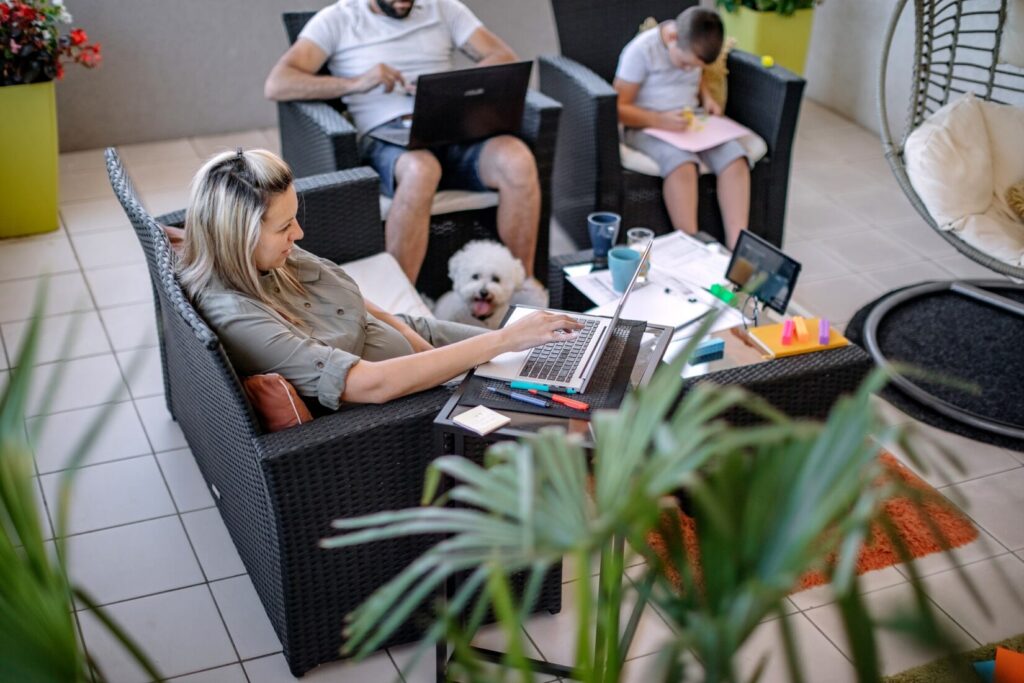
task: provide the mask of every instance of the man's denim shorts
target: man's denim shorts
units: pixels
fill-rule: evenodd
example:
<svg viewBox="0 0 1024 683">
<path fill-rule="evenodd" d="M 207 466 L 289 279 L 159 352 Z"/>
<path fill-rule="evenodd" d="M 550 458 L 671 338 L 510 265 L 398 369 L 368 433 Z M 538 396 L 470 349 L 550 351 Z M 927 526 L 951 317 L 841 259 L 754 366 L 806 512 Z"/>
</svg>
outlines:
<svg viewBox="0 0 1024 683">
<path fill-rule="evenodd" d="M 457 189 L 475 191 L 487 191 L 491 189 L 484 184 L 479 174 L 479 160 L 486 139 L 474 142 L 451 144 L 428 149 L 439 159 L 442 169 L 442 175 L 438 189 L 442 190 Z M 359 148 L 363 161 L 372 167 L 379 174 L 381 183 L 381 193 L 389 197 L 393 197 L 395 188 L 395 166 L 399 157 L 408 150 L 403 147 L 387 143 L 372 137 L 368 134 L 362 137 Z"/>
</svg>

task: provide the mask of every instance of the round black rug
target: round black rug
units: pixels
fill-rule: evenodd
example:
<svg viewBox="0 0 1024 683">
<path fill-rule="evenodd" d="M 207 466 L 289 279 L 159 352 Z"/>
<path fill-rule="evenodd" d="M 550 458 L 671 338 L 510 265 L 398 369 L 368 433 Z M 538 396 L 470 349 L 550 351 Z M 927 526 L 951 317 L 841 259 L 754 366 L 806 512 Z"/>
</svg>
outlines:
<svg viewBox="0 0 1024 683">
<path fill-rule="evenodd" d="M 980 391 L 976 395 L 957 387 L 915 378 L 913 382 L 935 396 L 966 410 L 991 418 L 1024 425 L 1024 318 L 1001 311 L 991 306 L 948 291 L 943 291 L 911 300 L 895 307 L 880 322 L 877 337 L 880 349 L 889 360 L 915 366 L 941 377 L 972 382 Z M 921 404 L 894 386 L 890 384 L 881 392 L 881 396 L 915 419 L 943 430 L 975 440 L 1024 452 L 1024 440 L 996 434 L 960 423 Z M 892 291 L 860 309 L 847 326 L 846 337 L 863 346 L 863 327 L 869 313 L 881 301 L 889 296 Z M 1024 302 L 1024 289 L 1009 284 L 986 288 L 1005 297 Z"/>
</svg>

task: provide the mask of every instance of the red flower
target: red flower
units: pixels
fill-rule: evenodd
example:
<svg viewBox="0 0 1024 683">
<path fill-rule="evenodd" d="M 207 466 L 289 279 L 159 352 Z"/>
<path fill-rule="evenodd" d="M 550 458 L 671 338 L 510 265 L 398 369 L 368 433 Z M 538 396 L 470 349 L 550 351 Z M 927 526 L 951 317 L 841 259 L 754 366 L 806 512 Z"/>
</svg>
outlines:
<svg viewBox="0 0 1024 683">
<path fill-rule="evenodd" d="M 56 76 L 57 80 L 62 80 L 64 73 L 64 69 L 62 64 L 58 60 L 56 63 Z"/>
<path fill-rule="evenodd" d="M 0 21 L 7 21 L 10 16 L 10 6 L 4 3 L 0 3 Z"/>
<path fill-rule="evenodd" d="M 30 21 L 35 19 L 37 14 L 35 9 L 27 5 L 20 3 L 15 4 L 14 14 L 15 18 Z"/>
<path fill-rule="evenodd" d="M 76 28 L 69 32 L 70 40 L 72 45 L 77 46 L 82 45 L 87 42 L 88 38 L 86 32 L 80 28 Z"/>
</svg>

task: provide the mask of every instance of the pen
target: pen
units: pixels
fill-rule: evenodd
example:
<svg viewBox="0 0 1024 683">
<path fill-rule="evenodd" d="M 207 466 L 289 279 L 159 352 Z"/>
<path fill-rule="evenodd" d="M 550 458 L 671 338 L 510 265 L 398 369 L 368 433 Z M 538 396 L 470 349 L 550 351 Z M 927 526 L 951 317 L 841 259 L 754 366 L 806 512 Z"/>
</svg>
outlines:
<svg viewBox="0 0 1024 683">
<path fill-rule="evenodd" d="M 484 387 L 489 391 L 509 398 L 534 405 L 545 408 L 550 407 L 551 402 L 544 399 L 529 395 L 490 386 Z"/>
<path fill-rule="evenodd" d="M 560 395 L 536 389 L 527 389 L 530 394 L 542 396 L 552 401 L 573 409 L 584 411 L 589 410 L 590 406 L 587 403 Z"/>
<path fill-rule="evenodd" d="M 541 391 L 554 393 L 556 392 L 561 393 L 574 394 L 578 393 L 575 389 L 569 388 L 556 387 L 548 385 L 523 381 L 510 381 L 510 387 L 513 389 L 524 389 L 528 390 L 533 389 Z"/>
</svg>

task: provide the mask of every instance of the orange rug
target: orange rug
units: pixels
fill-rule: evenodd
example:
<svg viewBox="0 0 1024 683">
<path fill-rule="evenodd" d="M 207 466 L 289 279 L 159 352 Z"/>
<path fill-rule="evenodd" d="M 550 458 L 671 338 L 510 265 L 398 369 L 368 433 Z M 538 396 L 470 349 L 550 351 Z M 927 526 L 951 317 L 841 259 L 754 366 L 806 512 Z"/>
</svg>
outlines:
<svg viewBox="0 0 1024 683">
<path fill-rule="evenodd" d="M 910 554 L 915 558 L 968 544 L 977 538 L 979 532 L 967 518 L 932 487 L 901 464 L 889 453 L 884 452 L 879 455 L 890 476 L 899 478 L 912 487 L 925 493 L 923 510 L 941 532 L 943 538 L 936 538 L 922 517 L 918 507 L 908 499 L 897 497 L 885 502 L 884 506 Z M 900 563 L 900 558 L 881 528 L 875 525 L 870 538 L 861 551 L 856 572 L 861 574 Z M 695 558 L 698 553 L 697 533 L 693 519 L 680 511 L 675 513 L 682 529 L 688 555 Z M 794 592 L 803 590 L 826 583 L 827 578 L 819 572 L 809 572 L 801 580 Z M 668 558 L 665 544 L 659 533 L 653 531 L 647 538 L 649 545 L 664 559 Z M 679 576 L 671 576 L 673 583 L 679 584 Z"/>
</svg>

